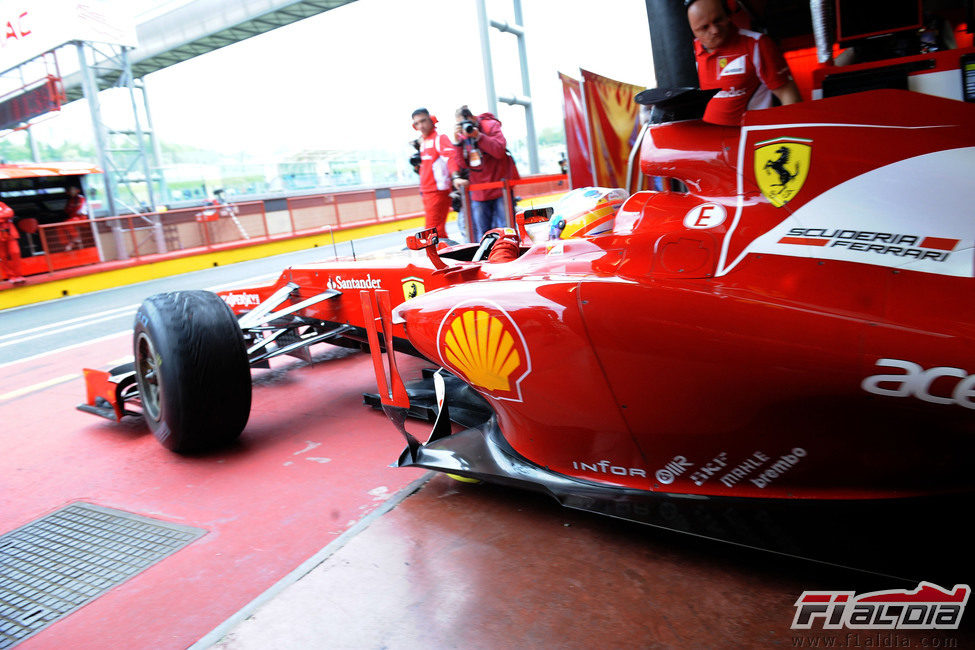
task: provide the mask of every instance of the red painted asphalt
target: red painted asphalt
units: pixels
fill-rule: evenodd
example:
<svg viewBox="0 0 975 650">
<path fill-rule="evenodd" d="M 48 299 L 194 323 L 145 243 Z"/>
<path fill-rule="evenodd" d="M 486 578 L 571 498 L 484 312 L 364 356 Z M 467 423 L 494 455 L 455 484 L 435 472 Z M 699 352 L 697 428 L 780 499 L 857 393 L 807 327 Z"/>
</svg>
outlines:
<svg viewBox="0 0 975 650">
<path fill-rule="evenodd" d="M 214 638 L 208 634 L 423 474 L 389 467 L 404 445 L 383 415 L 361 406 L 361 393 L 375 388 L 371 360 L 365 355 L 320 345 L 321 358 L 313 367 L 285 359 L 273 371 L 257 371 L 251 420 L 239 443 L 218 453 L 179 457 L 160 447 L 139 421 L 116 424 L 73 410 L 83 397 L 81 366 L 101 367 L 130 353 L 128 334 L 52 355 L 0 368 L 0 534 L 78 500 L 207 530 L 206 535 L 19 645 L 20 649 L 186 648 L 203 638 L 229 650 L 354 647 L 416 648 L 789 647 L 975 647 L 972 630 L 872 631 L 790 630 L 795 600 L 806 589 L 854 589 L 861 592 L 906 585 L 560 508 L 548 497 L 497 486 L 457 484 L 439 475 L 393 510 L 376 519 L 311 572 Z M 406 377 L 415 376 L 422 363 L 399 355 Z M 69 377 L 62 383 L 41 389 L 43 381 Z M 28 387 L 36 389 L 17 398 L 11 392 Z"/>
<path fill-rule="evenodd" d="M 0 533 L 10 531 L 72 502 L 82 501 L 207 530 L 203 537 L 21 644 L 22 648 L 184 648 L 192 644 L 423 473 L 389 468 L 404 445 L 384 415 L 361 406 L 361 393 L 376 389 L 371 362 L 366 355 L 321 345 L 316 351 L 331 357 L 309 366 L 288 359 L 271 371 L 257 371 L 251 419 L 238 444 L 218 452 L 194 456 L 178 456 L 162 448 L 137 419 L 117 424 L 74 410 L 85 394 L 80 377 L 42 389 L 42 383 L 80 372 L 81 366 L 101 367 L 130 353 L 129 335 L 121 335 L 88 346 L 0 368 Z M 22 396 L 10 396 L 12 391 L 38 385 L 38 389 Z M 406 361 L 416 371 L 420 363 Z"/>
</svg>

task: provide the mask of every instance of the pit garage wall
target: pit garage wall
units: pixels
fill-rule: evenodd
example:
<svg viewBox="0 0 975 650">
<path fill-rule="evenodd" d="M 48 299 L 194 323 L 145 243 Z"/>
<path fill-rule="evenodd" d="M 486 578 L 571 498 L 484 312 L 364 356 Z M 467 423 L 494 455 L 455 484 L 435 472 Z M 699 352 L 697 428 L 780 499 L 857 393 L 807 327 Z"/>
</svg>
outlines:
<svg viewBox="0 0 975 650">
<path fill-rule="evenodd" d="M 298 235 L 331 227 L 335 228 L 397 218 L 414 216 L 416 211 L 395 213 L 380 210 L 381 200 L 377 200 L 375 190 L 335 194 L 307 196 L 264 202 L 258 201 L 233 204 L 237 210 L 236 221 L 218 205 L 174 210 L 157 214 L 161 219 L 166 252 L 258 239 Z M 152 233 L 153 227 L 137 216 L 118 218 L 127 231 L 134 225 L 136 232 L 137 252 L 130 234 L 122 235 L 128 256 L 160 253 Z M 116 246 L 116 238 L 108 223 L 101 223 L 99 235 L 105 260 L 125 259 Z M 207 211 L 218 213 L 214 220 L 205 220 Z"/>
<path fill-rule="evenodd" d="M 143 219 L 148 215 L 131 215 L 95 220 L 99 223 L 120 219 L 143 225 L 132 228 L 124 224 L 121 238 L 108 227 L 103 225 L 99 240 L 108 259 L 99 264 L 90 227 L 79 226 L 88 231 L 86 248 L 25 258 L 25 262 L 38 263 L 26 286 L 14 287 L 0 282 L 0 310 L 23 305 L 176 274 L 319 246 L 330 247 L 332 243 L 395 231 L 414 231 L 423 227 L 420 197 L 416 185 L 384 190 L 309 196 L 239 205 L 241 225 L 251 234 L 251 240 L 243 240 L 231 219 L 220 219 L 215 222 L 197 222 L 195 216 L 203 207 L 161 213 L 165 229 L 170 231 L 170 243 L 177 235 L 185 248 L 157 254 L 152 226 Z M 522 206 L 549 204 L 568 189 L 567 177 L 563 175 L 538 175 L 519 180 L 514 191 Z M 56 229 L 63 226 L 55 224 L 44 228 L 48 241 L 57 242 Z M 116 258 L 119 240 L 126 251 L 139 249 L 124 260 Z M 205 243 L 204 231 L 210 239 L 209 247 Z M 265 223 L 269 235 L 264 237 Z"/>
<path fill-rule="evenodd" d="M 96 219 L 100 247 L 104 263 L 153 255 L 230 245 L 246 245 L 263 241 L 325 233 L 374 224 L 382 224 L 422 216 L 422 203 L 417 186 L 311 195 L 233 204 L 237 211 L 236 223 L 224 206 L 205 206 L 178 209 L 160 213 L 128 215 Z M 518 199 L 532 199 L 566 191 L 566 177 L 562 175 L 537 175 L 516 182 L 515 194 Z M 64 225 L 46 226 L 46 240 L 56 246 L 59 239 L 55 231 Z M 165 251 L 158 247 L 158 228 L 152 221 L 161 222 Z M 207 221 L 207 211 L 217 211 L 218 217 Z M 93 249 L 95 244 L 89 230 L 87 246 Z M 55 251 L 52 257 L 72 254 Z"/>
</svg>

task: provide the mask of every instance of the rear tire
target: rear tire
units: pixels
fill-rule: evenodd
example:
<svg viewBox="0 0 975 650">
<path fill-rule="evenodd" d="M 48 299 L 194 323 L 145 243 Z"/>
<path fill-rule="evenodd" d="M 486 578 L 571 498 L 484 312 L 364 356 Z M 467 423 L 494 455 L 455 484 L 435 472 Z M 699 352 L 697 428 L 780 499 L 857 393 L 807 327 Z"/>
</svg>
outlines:
<svg viewBox="0 0 975 650">
<path fill-rule="evenodd" d="M 136 377 L 142 401 L 144 417 L 151 431 L 163 446 L 175 452 L 189 452 L 225 445 L 237 438 L 248 421 L 251 402 L 251 377 L 244 339 L 234 314 L 218 295 L 205 291 L 179 291 L 153 295 L 145 300 L 136 314 L 134 334 L 134 350 Z"/>
</svg>

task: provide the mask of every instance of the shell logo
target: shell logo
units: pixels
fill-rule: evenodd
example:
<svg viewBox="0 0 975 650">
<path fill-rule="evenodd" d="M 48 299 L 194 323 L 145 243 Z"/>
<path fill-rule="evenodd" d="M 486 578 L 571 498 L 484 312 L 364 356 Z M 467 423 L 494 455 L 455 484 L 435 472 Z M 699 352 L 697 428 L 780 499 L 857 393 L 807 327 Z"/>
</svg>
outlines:
<svg viewBox="0 0 975 650">
<path fill-rule="evenodd" d="M 448 312 L 441 324 L 438 336 L 438 344 L 442 361 L 447 368 L 498 399 L 521 401 L 520 383 L 531 371 L 530 357 L 522 334 L 509 315 L 498 306 L 478 304 L 466 307 L 459 305 Z"/>
</svg>

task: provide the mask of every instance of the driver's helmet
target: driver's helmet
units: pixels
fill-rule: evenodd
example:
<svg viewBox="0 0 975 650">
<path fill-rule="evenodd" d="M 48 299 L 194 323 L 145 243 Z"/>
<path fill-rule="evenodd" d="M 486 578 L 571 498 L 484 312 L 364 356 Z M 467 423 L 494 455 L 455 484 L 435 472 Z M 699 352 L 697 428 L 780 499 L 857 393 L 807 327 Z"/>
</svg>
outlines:
<svg viewBox="0 0 975 650">
<path fill-rule="evenodd" d="M 604 234 L 613 231 L 616 212 L 627 198 L 627 193 L 621 188 L 585 187 L 570 191 L 555 205 L 553 214 L 549 221 L 549 239 L 563 239 Z"/>
</svg>

